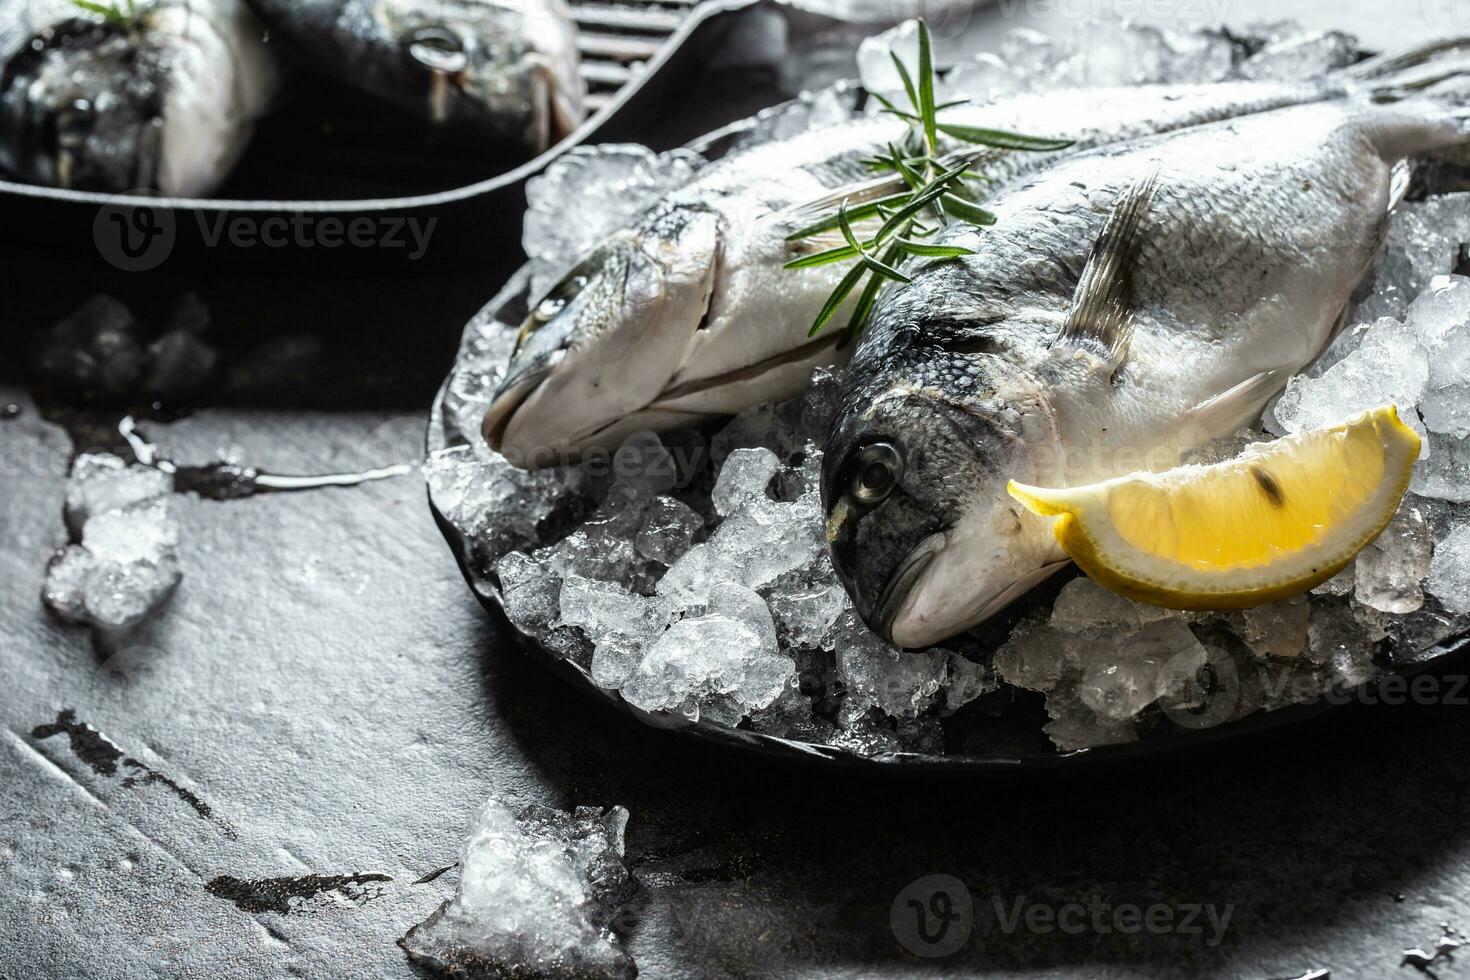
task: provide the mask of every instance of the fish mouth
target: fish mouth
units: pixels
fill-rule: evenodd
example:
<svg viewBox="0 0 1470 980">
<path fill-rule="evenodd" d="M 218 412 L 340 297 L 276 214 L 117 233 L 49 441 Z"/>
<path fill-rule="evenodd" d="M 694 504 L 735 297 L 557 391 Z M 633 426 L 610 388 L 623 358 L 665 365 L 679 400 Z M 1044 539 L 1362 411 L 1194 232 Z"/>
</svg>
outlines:
<svg viewBox="0 0 1470 980">
<path fill-rule="evenodd" d="M 564 349 L 554 352 L 541 363 L 528 368 L 502 386 L 487 409 L 482 422 L 482 434 L 491 449 L 506 454 L 505 435 L 517 412 L 566 355 Z"/>
<path fill-rule="evenodd" d="M 895 642 L 892 635 L 893 623 L 899 611 L 906 603 L 915 586 L 944 545 L 942 532 L 924 540 L 905 558 L 889 577 L 873 608 L 871 619 L 872 626 L 879 635 L 890 642 Z"/>
<path fill-rule="evenodd" d="M 933 621 L 916 615 L 909 602 L 896 605 L 882 631 L 884 638 L 897 646 L 909 649 L 918 649 L 931 646 L 986 621 L 1070 563 L 1070 558 L 1046 564 L 1019 575 L 1014 580 L 993 589 L 965 605 L 965 611 L 949 621 Z M 905 597 L 915 597 L 916 577 L 908 586 Z"/>
</svg>

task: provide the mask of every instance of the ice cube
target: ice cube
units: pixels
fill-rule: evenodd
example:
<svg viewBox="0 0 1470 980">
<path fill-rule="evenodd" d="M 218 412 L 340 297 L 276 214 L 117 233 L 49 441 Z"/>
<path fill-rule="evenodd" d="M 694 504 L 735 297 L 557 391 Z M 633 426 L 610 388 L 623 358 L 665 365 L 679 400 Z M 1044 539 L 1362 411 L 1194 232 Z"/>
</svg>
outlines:
<svg viewBox="0 0 1470 980">
<path fill-rule="evenodd" d="M 1079 577 L 1064 585 L 1054 602 L 1050 623 L 1053 628 L 1068 633 L 1084 633 L 1092 630 L 1112 628 L 1136 628 L 1144 623 L 1173 616 L 1172 611 L 1135 602 L 1108 590 L 1085 577 Z"/>
<path fill-rule="evenodd" d="M 1407 312 L 1408 323 L 1416 330 L 1429 355 L 1430 370 L 1428 383 L 1420 404 L 1420 411 L 1429 430 L 1463 438 L 1470 434 L 1470 352 L 1470 279 L 1455 275 L 1434 277 L 1424 292 L 1417 297 Z"/>
<path fill-rule="evenodd" d="M 580 807 L 572 814 L 532 805 L 515 814 L 493 798 L 480 809 L 460 854 L 459 880 L 454 896 L 398 941 L 412 958 L 457 976 L 513 976 L 615 978 L 630 980 L 638 973 L 632 959 L 608 928 L 618 910 L 637 888 L 624 862 L 624 832 L 629 812 L 617 806 L 604 813 L 593 807 Z"/>
<path fill-rule="evenodd" d="M 897 58 L 913 79 L 918 65 L 918 21 L 906 20 L 891 29 L 865 38 L 858 47 L 856 58 L 859 80 L 868 91 L 882 96 L 901 108 L 908 108 L 909 102 L 903 80 L 894 62 Z"/>
<path fill-rule="evenodd" d="M 560 614 L 561 578 L 553 568 L 520 552 L 510 552 L 499 559 L 494 569 L 500 582 L 503 607 L 507 617 L 518 629 L 539 636 L 549 631 Z"/>
<path fill-rule="evenodd" d="M 75 311 L 46 330 L 38 344 L 37 369 L 42 376 L 85 398 L 119 396 L 130 392 L 136 387 L 146 360 L 142 345 L 140 327 L 130 311 L 122 302 L 110 296 L 98 294 L 85 302 Z"/>
<path fill-rule="evenodd" d="M 693 509 L 678 499 L 666 496 L 658 496 L 650 503 L 643 514 L 644 525 L 638 532 L 634 547 L 639 555 L 666 566 L 674 564 L 689 548 L 693 538 L 703 525 L 703 521 Z"/>
<path fill-rule="evenodd" d="M 1410 487 L 1413 492 L 1421 496 L 1459 502 L 1470 501 L 1470 437 L 1462 439 L 1431 431 L 1427 436 L 1425 449 L 1413 470 Z"/>
<path fill-rule="evenodd" d="M 654 640 L 620 690 L 627 701 L 647 711 L 673 711 L 691 703 L 695 709 L 720 706 L 726 699 L 744 713 L 765 708 L 777 699 L 795 672 L 791 659 L 777 652 L 773 639 L 762 634 L 749 620 L 717 612 L 678 621 Z"/>
<path fill-rule="evenodd" d="M 219 361 L 219 351 L 190 329 L 176 329 L 163 334 L 149 344 L 147 350 L 148 367 L 143 382 L 144 390 L 151 395 L 163 398 L 178 398 L 198 389 L 210 380 Z"/>
<path fill-rule="evenodd" d="M 1356 560 L 1355 593 L 1357 600 L 1369 607 L 1386 613 L 1407 614 L 1422 606 L 1424 598 L 1420 584 L 1429 572 L 1432 549 L 1430 531 L 1422 512 L 1406 503 L 1376 539 L 1360 552 Z"/>
<path fill-rule="evenodd" d="M 129 465 L 121 458 L 108 453 L 83 453 L 78 455 L 73 463 L 66 490 L 65 515 L 67 525 L 73 536 L 79 538 L 87 519 L 91 516 L 164 497 L 173 491 L 173 475 L 160 469 L 135 464 Z"/>
<path fill-rule="evenodd" d="M 523 246 L 533 265 L 531 296 L 539 298 L 579 258 L 666 193 L 687 182 L 704 162 L 699 155 L 683 149 L 660 154 L 633 143 L 574 147 L 526 183 L 527 209 L 522 236 Z"/>
<path fill-rule="evenodd" d="M 944 688 L 945 708 L 952 712 L 987 693 L 998 689 L 999 681 L 993 669 L 958 654 L 950 654 L 948 658 L 948 678 Z"/>
<path fill-rule="evenodd" d="M 1294 81 L 1320 77 L 1335 69 L 1348 65 L 1357 57 L 1357 44 L 1351 36 L 1334 31 L 1304 31 L 1271 42 L 1238 66 L 1237 73 L 1241 78 L 1261 80 Z"/>
<path fill-rule="evenodd" d="M 1446 609 L 1459 614 L 1470 613 L 1470 523 L 1461 523 L 1453 528 L 1444 538 L 1435 543 L 1428 577 L 1424 588 L 1439 599 Z"/>
<path fill-rule="evenodd" d="M 87 577 L 96 565 L 94 557 L 82 545 L 70 545 L 55 553 L 47 564 L 42 596 L 46 605 L 65 620 L 72 622 L 84 622 L 86 618 L 85 601 Z"/>
<path fill-rule="evenodd" d="M 767 486 L 780 467 L 780 460 L 770 450 L 763 448 L 742 448 L 731 451 L 721 467 L 712 492 L 712 500 L 717 514 L 726 517 L 745 504 L 759 496 L 764 496 Z"/>
<path fill-rule="evenodd" d="M 596 644 L 609 633 L 615 632 L 631 638 L 648 638 L 663 626 L 663 619 L 654 600 L 634 593 L 615 583 L 587 578 L 572 571 L 563 578 L 558 602 L 559 616 L 555 626 L 580 626 Z"/>
<path fill-rule="evenodd" d="M 1243 612 L 1246 642 L 1257 655 L 1290 658 L 1298 656 L 1305 649 L 1308 639 L 1308 623 L 1312 612 L 1306 597 L 1298 595 L 1285 600 L 1247 608 Z"/>
<path fill-rule="evenodd" d="M 974 59 L 960 62 L 944 77 L 943 87 L 947 99 L 965 99 L 976 105 L 982 105 L 1012 94 L 1024 91 L 1025 81 L 998 56 L 989 52 L 978 54 Z"/>
<path fill-rule="evenodd" d="M 850 607 L 850 601 L 844 588 L 832 568 L 829 556 L 822 554 L 806 565 L 790 570 L 773 581 L 769 587 L 768 600 L 771 611 L 785 641 L 793 647 L 816 648 L 839 614 Z"/>
<path fill-rule="evenodd" d="M 172 553 L 178 542 L 178 525 L 172 516 L 168 498 L 158 498 L 117 510 L 109 510 L 90 517 L 84 525 L 82 539 L 88 550 L 100 561 L 124 564 L 135 562 L 158 562 L 164 555 Z"/>
<path fill-rule="evenodd" d="M 1428 356 L 1414 328 L 1395 320 L 1383 319 L 1375 323 L 1364 336 L 1359 347 L 1317 378 L 1293 377 L 1274 409 L 1275 418 L 1288 433 L 1338 424 L 1353 415 L 1392 402 L 1406 423 L 1417 421 L 1415 407 L 1423 393 L 1429 377 Z"/>
<path fill-rule="evenodd" d="M 1102 631 L 1079 639 L 1086 646 L 1079 650 L 1084 672 L 1077 690 L 1080 699 L 1102 719 L 1124 721 L 1133 717 L 1164 694 L 1178 693 L 1176 687 L 1194 675 L 1207 659 L 1206 650 L 1183 620 L 1171 618 L 1154 622 L 1132 631 Z"/>
<path fill-rule="evenodd" d="M 1065 752 L 1137 741 L 1136 728 L 1131 720 L 1117 720 L 1097 713 L 1075 693 L 1069 692 L 1062 696 L 1047 696 L 1046 711 L 1051 720 L 1042 728 L 1056 747 Z"/>
<path fill-rule="evenodd" d="M 865 626 L 853 610 L 847 610 L 837 618 L 822 644 L 836 653 L 838 671 L 848 688 L 842 711 L 844 718 L 852 718 L 874 706 L 893 717 L 913 717 L 931 705 L 947 677 L 947 654 L 900 650 L 884 641 Z"/>
<path fill-rule="evenodd" d="M 1017 624 L 1006 641 L 997 649 L 993 662 L 998 675 L 1007 682 L 1015 686 L 1044 693 L 1053 690 L 1059 682 L 1066 664 L 1068 643 L 1071 636 L 1039 620 L 1029 619 Z"/>
<path fill-rule="evenodd" d="M 423 468 L 433 502 L 443 516 L 475 541 L 476 548 L 488 567 L 504 554 L 539 544 L 538 526 L 558 508 L 588 493 L 594 480 L 582 466 L 554 467 L 533 471 L 516 468 L 498 454 L 486 449 L 484 458 L 477 456 L 474 447 L 467 445 L 442 449 L 430 455 Z"/>
<path fill-rule="evenodd" d="M 126 629 L 139 623 L 168 598 L 181 579 L 181 574 L 176 557 L 169 551 L 154 559 L 128 561 L 98 560 L 86 577 L 84 588 L 84 602 L 87 619 L 95 625 L 108 629 Z"/>
<path fill-rule="evenodd" d="M 645 431 L 632 434 L 617 449 L 613 458 L 613 470 L 616 484 L 631 489 L 642 500 L 666 493 L 675 487 L 678 477 L 676 459 L 655 432 Z"/>
</svg>

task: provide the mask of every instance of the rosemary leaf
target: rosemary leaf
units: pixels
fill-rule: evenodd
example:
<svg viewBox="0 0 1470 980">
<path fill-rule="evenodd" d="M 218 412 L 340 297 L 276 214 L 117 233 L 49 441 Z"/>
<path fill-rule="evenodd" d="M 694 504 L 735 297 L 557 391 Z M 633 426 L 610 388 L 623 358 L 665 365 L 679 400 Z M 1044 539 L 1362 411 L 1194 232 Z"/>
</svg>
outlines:
<svg viewBox="0 0 1470 980">
<path fill-rule="evenodd" d="M 926 141 L 931 153 L 937 146 L 937 127 L 934 88 L 934 73 L 932 61 L 931 38 L 927 23 L 921 19 L 918 23 L 918 96 L 917 109 L 923 121 Z"/>
<path fill-rule="evenodd" d="M 840 282 L 828 299 L 814 321 L 808 336 L 815 336 L 831 318 L 838 308 L 861 279 L 866 270 L 866 265 L 858 264 L 853 266 Z"/>
<path fill-rule="evenodd" d="M 1013 150 L 1034 151 L 1049 151 L 1063 149 L 1075 142 L 1070 140 L 1028 136 L 1007 131 L 945 123 L 937 126 L 939 131 L 964 142 Z"/>
<path fill-rule="evenodd" d="M 973 250 L 958 246 L 950 246 L 938 245 L 917 241 L 909 238 L 901 237 L 895 240 L 895 244 L 906 253 L 913 256 L 939 258 L 956 258 L 968 255 L 974 254 Z"/>
<path fill-rule="evenodd" d="M 941 196 L 941 206 L 946 213 L 960 220 L 977 225 L 986 226 L 993 225 L 996 221 L 996 216 L 991 212 L 952 194 L 946 193 Z"/>
</svg>

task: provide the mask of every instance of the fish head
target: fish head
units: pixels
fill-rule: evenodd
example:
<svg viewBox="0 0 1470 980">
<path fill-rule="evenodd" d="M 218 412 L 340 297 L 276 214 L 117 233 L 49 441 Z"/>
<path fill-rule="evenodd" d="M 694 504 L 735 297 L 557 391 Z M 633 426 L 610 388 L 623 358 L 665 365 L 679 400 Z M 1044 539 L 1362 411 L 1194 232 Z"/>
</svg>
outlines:
<svg viewBox="0 0 1470 980">
<path fill-rule="evenodd" d="M 886 383 L 853 388 L 825 448 L 821 490 L 832 561 L 860 616 L 872 630 L 900 647 L 917 648 L 931 645 L 987 619 L 1059 566 L 1057 553 L 1042 520 L 1026 512 L 1006 491 L 1008 479 L 1036 479 L 1038 470 L 1049 470 L 1049 452 L 1056 443 L 1055 420 L 1042 387 L 1022 368 L 998 355 L 938 355 L 911 369 L 888 374 Z"/>
<path fill-rule="evenodd" d="M 402 68 L 409 77 L 406 90 L 426 92 L 429 117 L 437 124 L 451 124 L 468 117 L 496 116 L 507 125 L 525 121 L 525 140 L 535 151 L 543 150 L 578 126 L 583 114 L 583 92 L 574 29 L 561 0 L 488 0 L 442 0 L 430 4 L 419 0 L 384 0 L 375 7 L 382 28 L 398 47 Z"/>
<path fill-rule="evenodd" d="M 708 311 L 719 245 L 718 217 L 702 207 L 662 206 L 614 234 L 583 259 L 534 305 L 522 325 L 516 348 L 482 424 L 487 443 L 517 465 L 532 468 L 561 464 L 592 445 L 606 445 L 619 425 L 653 401 L 680 367 Z"/>
<path fill-rule="evenodd" d="M 140 26 L 73 18 L 44 30 L 7 64 L 0 80 L 0 166 L 30 181 L 60 187 L 114 192 L 156 188 L 159 172 L 164 100 L 162 59 Z"/>
</svg>

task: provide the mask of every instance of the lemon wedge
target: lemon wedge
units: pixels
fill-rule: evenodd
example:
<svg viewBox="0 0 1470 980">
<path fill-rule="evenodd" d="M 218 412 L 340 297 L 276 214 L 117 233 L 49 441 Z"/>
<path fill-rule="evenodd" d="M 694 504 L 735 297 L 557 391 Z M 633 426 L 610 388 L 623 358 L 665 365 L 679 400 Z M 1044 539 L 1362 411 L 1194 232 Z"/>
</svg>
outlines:
<svg viewBox="0 0 1470 980">
<path fill-rule="evenodd" d="M 1229 609 L 1261 604 L 1305 591 L 1336 574 L 1385 527 L 1399 507 L 1420 449 L 1420 437 L 1400 420 L 1393 405 L 1360 414 L 1337 426 L 1298 433 L 1275 442 L 1253 445 L 1235 459 L 1208 466 L 1183 466 L 1161 473 L 1141 472 L 1086 486 L 1050 490 L 1010 482 L 1010 495 L 1039 515 L 1057 517 L 1052 530 L 1063 549 L 1099 584 L 1138 601 L 1181 609 Z"/>
</svg>

